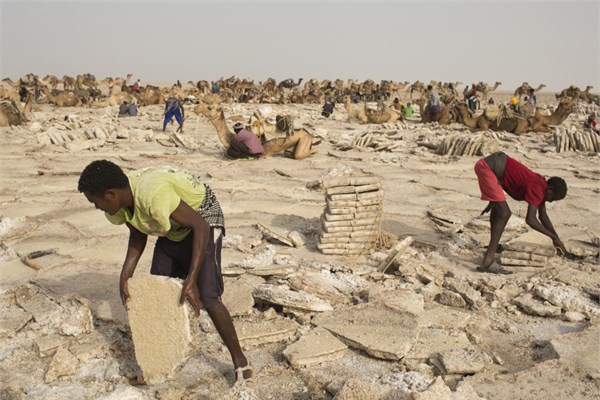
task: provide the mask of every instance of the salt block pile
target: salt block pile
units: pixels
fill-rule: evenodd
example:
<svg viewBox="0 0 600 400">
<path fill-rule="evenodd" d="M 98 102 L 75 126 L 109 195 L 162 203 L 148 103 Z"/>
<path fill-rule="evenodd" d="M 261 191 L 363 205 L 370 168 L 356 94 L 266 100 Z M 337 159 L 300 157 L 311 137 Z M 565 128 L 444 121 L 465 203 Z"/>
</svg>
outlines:
<svg viewBox="0 0 600 400">
<path fill-rule="evenodd" d="M 501 264 L 509 269 L 522 270 L 532 268 L 541 269 L 547 267 L 548 263 L 548 259 L 554 256 L 556 251 L 553 247 L 524 242 L 512 242 L 507 245 L 507 249 L 501 253 Z"/>
<path fill-rule="evenodd" d="M 447 155 L 485 156 L 493 153 L 499 149 L 498 136 L 493 132 L 474 135 L 470 133 L 453 135 L 445 137 L 437 147 L 436 154 Z"/>
<path fill-rule="evenodd" d="M 190 323 L 189 309 L 187 303 L 183 306 L 179 303 L 182 287 L 182 280 L 162 276 L 148 275 L 142 275 L 129 280 L 128 286 L 131 297 L 128 303 L 128 315 L 137 361 L 143 373 L 144 381 L 148 384 L 161 383 L 168 378 L 175 368 L 185 361 L 189 351 L 192 338 Z"/>
<path fill-rule="evenodd" d="M 562 126 L 558 126 L 554 132 L 554 141 L 556 145 L 556 153 L 571 151 L 600 152 L 600 142 L 596 133 L 589 129 L 578 129 L 575 125 L 570 128 Z"/>
<path fill-rule="evenodd" d="M 322 229 L 317 246 L 323 254 L 342 255 L 359 255 L 372 248 L 379 236 L 382 212 L 383 190 L 379 179 L 374 176 L 355 176 L 351 177 L 338 177 L 325 180 L 322 184 L 326 190 L 326 207 L 321 218 Z"/>
</svg>

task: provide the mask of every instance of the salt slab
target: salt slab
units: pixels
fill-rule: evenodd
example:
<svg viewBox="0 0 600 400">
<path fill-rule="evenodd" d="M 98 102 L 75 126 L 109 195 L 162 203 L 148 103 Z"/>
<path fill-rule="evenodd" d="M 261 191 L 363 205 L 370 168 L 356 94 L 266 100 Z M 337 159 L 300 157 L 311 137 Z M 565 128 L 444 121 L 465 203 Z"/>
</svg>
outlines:
<svg viewBox="0 0 600 400">
<path fill-rule="evenodd" d="M 182 306 L 179 302 L 183 283 L 179 279 L 153 275 L 142 275 L 135 278 L 130 279 L 128 285 L 131 298 L 128 303 L 128 314 L 137 362 L 142 371 L 144 379 L 147 384 L 155 384 L 163 382 L 187 357 L 191 340 L 190 320 L 190 308 L 187 303 Z"/>
</svg>

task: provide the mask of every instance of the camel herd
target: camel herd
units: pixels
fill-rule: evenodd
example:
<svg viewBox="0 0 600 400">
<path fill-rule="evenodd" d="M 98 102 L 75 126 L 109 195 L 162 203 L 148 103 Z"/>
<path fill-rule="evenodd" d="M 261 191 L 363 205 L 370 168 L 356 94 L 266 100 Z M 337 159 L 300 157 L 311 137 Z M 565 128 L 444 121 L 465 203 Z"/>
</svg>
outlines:
<svg viewBox="0 0 600 400">
<path fill-rule="evenodd" d="M 461 103 L 463 96 L 457 91 L 462 82 L 398 82 L 383 80 L 378 83 L 370 79 L 364 81 L 348 80 L 323 80 L 311 79 L 307 81 L 287 79 L 278 83 L 273 77 L 261 82 L 236 77 L 224 78 L 211 82 L 204 80 L 182 84 L 178 81 L 171 87 L 159 87 L 151 85 L 137 87 L 129 83 L 132 73 L 123 78 L 106 78 L 98 81 L 93 74 L 78 75 L 74 78 L 66 75 L 61 79 L 53 75 L 47 75 L 42 78 L 30 73 L 15 81 L 5 77 L 0 86 L 0 99 L 4 99 L 0 121 L 5 126 L 26 122 L 25 110 L 20 102 L 25 102 L 28 93 L 35 93 L 35 101 L 48 102 L 58 107 L 90 106 L 95 107 L 116 106 L 126 101 L 143 106 L 164 103 L 166 97 L 176 97 L 181 100 L 196 103 L 209 94 L 217 94 L 223 102 L 232 103 L 292 104 L 297 103 L 322 104 L 327 96 L 345 105 L 350 119 L 354 119 L 361 123 L 374 123 L 395 122 L 403 117 L 398 111 L 383 105 L 393 98 L 408 98 L 420 106 L 422 122 L 437 122 L 441 124 L 462 123 L 474 130 L 483 129 L 506 130 L 517 133 L 548 130 L 548 126 L 562 122 L 577 101 L 600 104 L 598 96 L 590 92 L 591 85 L 584 90 L 572 85 L 556 95 L 561 105 L 555 112 L 553 118 L 548 122 L 546 116 L 535 112 L 528 115 L 520 115 L 505 112 L 500 118 L 483 114 L 476 116 Z M 432 119 L 427 111 L 426 98 L 427 86 L 432 86 L 440 93 L 443 104 L 439 113 Z M 487 103 L 489 95 L 503 83 L 496 81 L 494 85 L 481 82 L 473 84 L 481 102 Z M 525 82 L 514 91 L 514 96 L 518 98 L 544 89 L 544 83 L 535 88 Z M 367 107 L 367 102 L 379 101 L 378 110 Z"/>
</svg>

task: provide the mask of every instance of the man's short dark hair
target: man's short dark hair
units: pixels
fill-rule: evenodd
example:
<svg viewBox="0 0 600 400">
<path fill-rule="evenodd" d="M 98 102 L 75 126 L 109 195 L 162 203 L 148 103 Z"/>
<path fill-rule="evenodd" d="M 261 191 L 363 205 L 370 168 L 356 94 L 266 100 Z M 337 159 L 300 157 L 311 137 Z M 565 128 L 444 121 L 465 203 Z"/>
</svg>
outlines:
<svg viewBox="0 0 600 400">
<path fill-rule="evenodd" d="M 86 192 L 93 195 L 100 196 L 110 189 L 122 189 L 127 187 L 129 183 L 127 177 L 119 166 L 107 160 L 97 160 L 90 163 L 81 173 L 78 184 L 78 191 L 83 193 Z"/>
<path fill-rule="evenodd" d="M 554 195 L 554 200 L 561 200 L 565 198 L 567 193 L 567 187 L 566 183 L 563 178 L 557 177 L 551 177 L 547 182 L 549 187 L 551 188 Z"/>
</svg>

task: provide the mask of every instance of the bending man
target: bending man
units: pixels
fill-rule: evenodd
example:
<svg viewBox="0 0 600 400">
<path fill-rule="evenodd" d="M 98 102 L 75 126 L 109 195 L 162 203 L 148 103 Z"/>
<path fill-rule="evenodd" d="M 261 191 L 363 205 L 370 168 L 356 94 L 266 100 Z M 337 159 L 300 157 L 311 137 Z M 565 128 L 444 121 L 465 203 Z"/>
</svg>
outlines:
<svg viewBox="0 0 600 400">
<path fill-rule="evenodd" d="M 551 238 L 554 245 L 562 255 L 570 256 L 555 230 L 546 211 L 546 203 L 561 200 L 566 196 L 567 186 L 564 180 L 558 177 L 552 177 L 547 181 L 540 175 L 532 171 L 522 164 L 502 152 L 497 152 L 487 157 L 479 160 L 474 168 L 479 183 L 481 194 L 481 199 L 489 201 L 488 206 L 483 210 L 482 215 L 490 211 L 491 236 L 489 244 L 483 260 L 478 270 L 485 272 L 505 273 L 494 260 L 494 255 L 497 250 L 500 238 L 511 215 L 504 192 L 505 191 L 515 200 L 524 201 L 528 203 L 526 222 L 533 229 Z"/>
<path fill-rule="evenodd" d="M 251 379 L 253 374 L 251 365 L 242 352 L 232 320 L 220 297 L 223 292 L 223 280 L 221 274 L 221 248 L 224 231 L 224 218 L 219 204 L 211 189 L 190 172 L 174 167 L 153 167 L 132 171 L 126 176 L 120 167 L 109 161 L 97 160 L 86 166 L 79 179 L 78 188 L 95 207 L 105 212 L 106 217 L 111 223 L 119 225 L 126 224 L 129 229 L 129 243 L 120 276 L 120 297 L 125 308 L 129 299 L 128 280 L 133 274 L 146 245 L 148 235 L 160 236 L 155 244 L 150 273 L 185 279 L 179 302 L 189 301 L 198 316 L 200 308 L 205 308 L 232 357 L 238 382 Z"/>
</svg>

